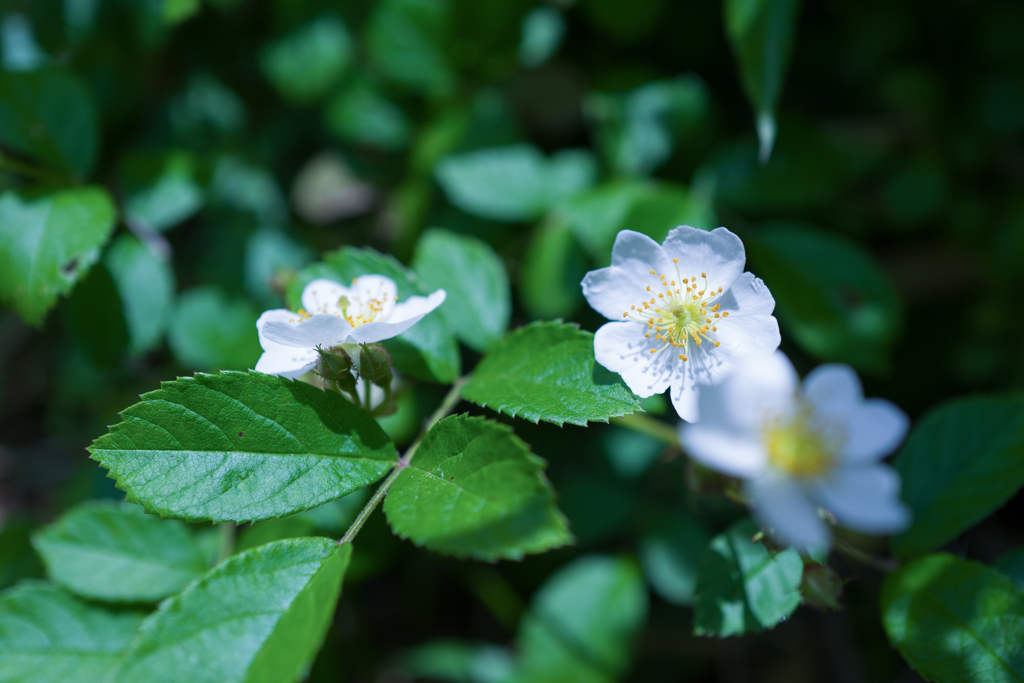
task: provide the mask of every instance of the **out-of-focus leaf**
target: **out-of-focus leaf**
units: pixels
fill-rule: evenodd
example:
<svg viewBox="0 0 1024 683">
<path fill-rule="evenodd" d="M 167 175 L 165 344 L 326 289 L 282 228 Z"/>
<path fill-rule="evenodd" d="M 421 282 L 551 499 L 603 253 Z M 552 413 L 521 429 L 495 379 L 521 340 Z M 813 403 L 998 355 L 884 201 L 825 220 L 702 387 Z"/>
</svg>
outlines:
<svg viewBox="0 0 1024 683">
<path fill-rule="evenodd" d="M 595 94 L 590 96 L 585 104 L 586 114 L 597 123 L 599 145 L 613 168 L 621 175 L 646 176 L 670 158 L 678 140 L 682 138 L 696 138 L 703 130 L 709 107 L 709 97 L 704 82 L 694 75 L 685 75 L 669 81 L 659 81 L 648 83 L 625 95 Z"/>
<path fill-rule="evenodd" d="M 644 474 L 656 461 L 658 457 L 665 449 L 665 444 L 656 438 L 640 432 L 619 428 L 614 428 L 605 432 L 601 441 L 601 446 L 617 475 L 629 479 L 634 479 Z"/>
<path fill-rule="evenodd" d="M 1007 683 L 1024 679 L 1024 594 L 1011 580 L 992 568 L 943 553 L 926 556 L 889 575 L 883 586 L 881 598 L 884 625 L 890 640 L 910 664 L 924 679 L 946 683 Z"/>
<path fill-rule="evenodd" d="M 517 52 L 517 59 L 520 66 L 527 68 L 535 68 L 547 62 L 557 51 L 562 41 L 565 31 L 565 23 L 561 13 L 556 8 L 541 6 L 532 10 L 524 17 L 521 27 L 521 37 Z"/>
<path fill-rule="evenodd" d="M 4 70 L 9 72 L 26 71 L 31 71 L 45 64 L 50 59 L 36 41 L 31 22 L 25 15 L 15 12 L 8 12 L 4 18 L 0 30 L 0 43 L 2 43 L 2 58 L 0 62 Z"/>
<path fill-rule="evenodd" d="M 439 310 L 456 336 L 475 350 L 482 352 L 502 337 L 507 330 L 511 314 L 511 297 L 507 273 L 501 259 L 487 243 L 471 237 L 458 235 L 444 230 L 434 229 L 424 233 L 418 241 L 412 267 L 425 290 L 444 289 L 447 293 L 446 305 Z"/>
<path fill-rule="evenodd" d="M 67 333 L 73 342 L 84 352 L 94 366 L 100 368 L 111 368 L 116 366 L 130 346 L 131 340 L 123 304 L 115 282 L 106 267 L 100 265 L 91 269 L 77 285 L 62 310 Z"/>
<path fill-rule="evenodd" d="M 274 176 L 266 169 L 251 165 L 235 157 L 227 156 L 220 159 L 214 170 L 212 181 L 212 197 L 221 204 L 236 210 L 251 213 L 258 222 L 270 225 L 283 225 L 287 219 L 288 213 L 285 197 Z"/>
<path fill-rule="evenodd" d="M 175 279 L 170 264 L 148 246 L 133 236 L 123 235 L 115 239 L 104 255 L 103 262 L 113 281 L 121 301 L 123 314 L 127 325 L 132 353 L 143 353 L 158 345 L 170 323 L 174 305 Z"/>
<path fill-rule="evenodd" d="M 726 32 L 739 65 L 743 84 L 755 111 L 756 126 L 760 147 L 759 155 L 762 163 L 767 162 L 774 144 L 776 131 L 775 113 L 792 50 L 800 0 L 726 0 L 723 6 Z"/>
<path fill-rule="evenodd" d="M 206 74 L 199 74 L 190 78 L 184 90 L 170 104 L 168 114 L 174 130 L 181 135 L 200 136 L 207 130 L 222 134 L 237 133 L 245 123 L 246 113 L 245 105 L 238 95 L 216 79 Z"/>
<path fill-rule="evenodd" d="M 508 426 L 460 415 L 447 417 L 430 430 L 415 453 L 415 457 L 390 488 L 383 508 L 394 533 L 440 553 L 492 561 L 499 559 L 520 559 L 527 554 L 542 552 L 572 542 L 566 520 L 555 504 L 553 490 L 542 473 L 545 463 L 529 451 L 529 446 L 516 437 Z"/>
<path fill-rule="evenodd" d="M 245 285 L 249 294 L 267 307 L 277 307 L 283 295 L 283 282 L 275 282 L 276 276 L 283 271 L 289 272 L 298 270 L 313 259 L 312 250 L 290 238 L 287 234 L 275 228 L 264 227 L 250 236 L 246 243 L 245 266 Z"/>
<path fill-rule="evenodd" d="M 1004 554 L 994 563 L 994 567 L 1008 576 L 1024 591 L 1024 547 L 1022 547 Z"/>
<path fill-rule="evenodd" d="M 325 120 L 328 130 L 343 140 L 388 150 L 400 150 L 408 145 L 411 137 L 411 129 L 408 119 L 402 109 L 375 90 L 364 84 L 355 84 L 338 93 L 329 103 L 325 112 Z"/>
<path fill-rule="evenodd" d="M 141 614 L 126 612 L 114 613 L 88 605 L 45 583 L 32 581 L 23 583 L 0 594 L 0 673 L 4 681 L 32 683 L 107 683 L 121 661 L 120 656 L 135 634 L 143 618 Z"/>
<path fill-rule="evenodd" d="M 784 331 L 790 333 L 805 350 L 823 360 L 846 362 L 860 369 L 877 372 L 887 368 L 889 349 L 902 326 L 902 305 L 886 275 L 866 250 L 848 240 L 804 227 L 785 225 L 774 225 L 763 228 L 746 239 L 747 252 L 751 262 L 751 270 L 765 281 L 776 301 L 776 312 Z"/>
<path fill-rule="evenodd" d="M 171 25 L 178 24 L 194 16 L 200 9 L 201 5 L 200 0 L 162 0 L 161 11 L 161 16 L 164 22 Z"/>
<path fill-rule="evenodd" d="M 516 145 L 505 147 L 483 149 L 445 157 L 438 165 L 435 172 L 437 179 L 451 202 L 464 211 L 487 219 L 506 222 L 522 222 L 537 219 L 563 201 L 590 187 L 596 178 L 596 164 L 590 153 L 583 150 L 565 150 L 546 158 L 534 147 L 527 145 Z"/>
<path fill-rule="evenodd" d="M 142 401 L 120 413 L 123 420 L 89 447 L 92 458 L 108 469 L 132 502 L 140 502 L 151 512 L 185 519 L 240 522 L 267 519 L 306 510 L 341 497 L 382 477 L 397 458 L 394 446 L 368 414 L 334 392 L 326 392 L 309 385 L 259 373 L 224 372 L 219 375 L 198 375 L 164 383 L 161 389 L 142 395 Z"/>
<path fill-rule="evenodd" d="M 958 399 L 940 406 L 919 421 L 893 462 L 903 481 L 902 497 L 913 513 L 913 526 L 893 539 L 893 551 L 900 557 L 909 558 L 940 546 L 956 537 L 1005 503 L 1024 485 L 1024 398 L 991 396 Z"/>
<path fill-rule="evenodd" d="M 351 556 L 352 546 L 324 538 L 307 538 L 275 542 L 229 558 L 177 595 L 161 604 L 159 609 L 145 620 L 125 657 L 124 665 L 118 672 L 117 681 L 145 681 L 155 683 L 179 683 L 185 680 L 195 683 L 275 683 L 300 680 L 323 641 L 341 591 L 341 584 Z"/>
<path fill-rule="evenodd" d="M 324 15 L 299 28 L 264 50 L 259 63 L 265 76 L 283 97 L 301 104 L 315 102 L 328 94 L 349 67 L 353 54 L 352 40 L 343 22 L 335 16 Z"/>
<path fill-rule="evenodd" d="M 23 579 L 34 578 L 40 578 L 44 575 L 43 567 L 38 556 L 33 549 L 31 543 L 30 528 L 26 523 L 15 521 L 6 521 L 3 529 L 0 533 L 0 590 L 10 587 Z"/>
<path fill-rule="evenodd" d="M 549 319 L 571 316 L 579 307 L 583 299 L 580 283 L 587 270 L 586 261 L 567 224 L 560 221 L 546 221 L 535 228 L 524 258 L 519 280 L 519 290 L 523 305 L 532 317 Z"/>
<path fill-rule="evenodd" d="M 694 604 L 698 575 L 698 561 L 709 542 L 709 535 L 706 529 L 689 516 L 676 515 L 667 518 L 655 529 L 641 538 L 639 550 L 640 559 L 647 580 L 660 596 L 673 604 L 684 605 Z"/>
<path fill-rule="evenodd" d="M 74 74 L 54 68 L 44 68 L 29 72 L 0 72 L 0 143 L 18 152 L 29 155 L 45 164 L 70 172 L 78 178 L 85 178 L 92 168 L 98 147 L 99 126 L 96 106 L 90 93 Z"/>
<path fill-rule="evenodd" d="M 61 295 L 66 295 L 98 259 L 101 247 L 106 241 L 115 225 L 116 211 L 109 194 L 98 186 L 59 191 L 33 199 L 24 198 L 10 191 L 0 195 L 0 301 L 10 306 L 29 324 L 39 325 Z"/>
<path fill-rule="evenodd" d="M 91 502 L 68 511 L 54 523 L 35 534 L 33 542 L 46 564 L 49 577 L 60 586 L 85 598 L 105 601 L 154 602 L 174 593 L 206 571 L 207 565 L 200 548 L 192 539 L 186 526 L 176 520 L 162 520 L 144 513 L 138 506 L 108 502 Z"/>
<path fill-rule="evenodd" d="M 376 201 L 376 191 L 374 186 L 359 179 L 338 154 L 329 151 L 320 153 L 308 161 L 298 173 L 293 183 L 291 197 L 296 212 L 303 220 L 316 225 L 324 225 L 340 220 L 365 213 L 371 209 Z"/>
<path fill-rule="evenodd" d="M 517 640 L 520 657 L 514 681 L 519 682 L 551 683 L 569 681 L 577 683 L 613 683 L 624 674 L 630 662 L 632 641 L 645 620 L 648 604 L 641 574 L 635 563 L 629 559 L 590 555 L 580 558 L 564 566 L 546 581 L 533 599 L 530 610 L 521 623 Z"/>
<path fill-rule="evenodd" d="M 482 645 L 452 641 L 434 641 L 401 653 L 395 667 L 409 676 L 419 679 L 450 681 L 454 683 L 507 683 L 515 665 L 513 654 L 506 648 L 489 645 Z"/>
<path fill-rule="evenodd" d="M 714 229 L 717 221 L 710 197 L 703 191 L 691 190 L 679 185 L 631 180 L 617 180 L 597 186 L 572 198 L 558 209 L 558 216 L 569 224 L 576 239 L 599 263 L 609 264 L 612 245 L 617 234 L 625 228 L 644 233 L 661 243 L 672 228 L 685 224 L 707 230 Z"/>
<path fill-rule="evenodd" d="M 700 558 L 697 577 L 694 631 L 697 635 L 726 637 L 771 628 L 791 614 L 801 603 L 800 588 L 804 565 L 798 552 L 792 548 L 771 554 L 761 543 L 752 542 L 752 536 L 760 529 L 752 520 L 741 520 L 712 540 Z"/>
<path fill-rule="evenodd" d="M 396 367 L 405 374 L 420 379 L 445 383 L 454 381 L 460 373 L 461 363 L 457 343 L 440 312 L 436 311 L 424 318 L 403 334 L 384 342 Z M 347 247 L 338 251 L 325 254 L 323 262 L 312 265 L 302 270 L 288 287 L 287 300 L 290 308 L 297 311 L 301 304 L 301 295 L 305 286 L 314 279 L 325 278 L 347 285 L 355 278 L 368 274 L 379 274 L 390 278 L 396 282 L 400 300 L 416 295 L 426 295 L 430 293 L 421 289 L 418 283 L 404 266 L 392 257 L 381 254 L 370 248 L 360 249 Z"/>
<path fill-rule="evenodd" d="M 490 350 L 477 366 L 461 391 L 465 399 L 504 414 L 529 420 L 536 423 L 543 420 L 560 426 L 567 423 L 583 426 L 592 421 L 607 421 L 610 417 L 633 413 L 640 408 L 640 400 L 625 385 L 619 376 L 598 365 L 594 359 L 593 334 L 571 324 L 554 322 L 550 323 L 534 323 L 514 331 Z"/>
<path fill-rule="evenodd" d="M 184 292 L 179 298 L 171 320 L 168 341 L 171 349 L 179 363 L 186 368 L 201 370 L 223 370 L 253 368 L 262 351 L 254 325 L 259 313 L 246 301 L 226 294 L 215 286 L 205 285 Z"/>
<path fill-rule="evenodd" d="M 192 217 L 203 206 L 205 199 L 203 190 L 197 181 L 195 165 L 191 156 L 183 153 L 173 153 L 156 159 L 141 157 L 129 161 L 124 169 L 130 188 L 125 204 L 125 222 L 150 230 L 165 231 Z"/>
<path fill-rule="evenodd" d="M 376 5 L 367 33 L 367 48 L 374 63 L 389 79 L 412 90 L 434 96 L 444 96 L 455 86 L 455 76 L 447 63 L 444 47 L 447 39 L 449 0 L 384 0 Z"/>
</svg>

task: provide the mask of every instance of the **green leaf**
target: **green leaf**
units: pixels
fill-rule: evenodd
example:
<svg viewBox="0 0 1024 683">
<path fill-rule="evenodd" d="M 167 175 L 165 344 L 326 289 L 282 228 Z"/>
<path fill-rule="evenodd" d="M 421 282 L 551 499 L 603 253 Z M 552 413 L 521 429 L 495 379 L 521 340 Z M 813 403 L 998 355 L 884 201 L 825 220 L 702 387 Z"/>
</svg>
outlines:
<svg viewBox="0 0 1024 683">
<path fill-rule="evenodd" d="M 455 335 L 473 349 L 482 352 L 504 335 L 507 330 L 511 314 L 511 298 L 507 273 L 501 259 L 487 243 L 473 237 L 458 235 L 445 230 L 433 229 L 423 234 L 418 241 L 412 266 L 424 290 L 445 289 L 447 293 L 446 305 L 438 309 Z"/>
<path fill-rule="evenodd" d="M 31 156 L 45 164 L 73 173 L 78 178 L 85 178 L 92 168 L 97 153 L 99 126 L 96 106 L 90 93 L 77 77 L 71 73 L 53 68 L 44 68 L 29 72 L 0 71 L 0 143 L 18 152 Z"/>
<path fill-rule="evenodd" d="M 100 248 L 107 240 L 115 224 L 116 210 L 108 192 L 98 187 L 86 187 L 59 191 L 33 199 L 24 198 L 11 191 L 0 195 L 0 301 L 12 307 L 30 325 L 39 325 L 61 295 L 67 295 L 75 284 L 99 258 Z"/>
<path fill-rule="evenodd" d="M 46 565 L 49 577 L 60 586 L 85 598 L 107 601 L 154 602 L 174 593 L 207 570 L 205 558 L 184 524 L 147 515 L 138 506 L 108 502 L 91 502 L 68 511 L 54 523 L 34 534 L 33 543 Z"/>
<path fill-rule="evenodd" d="M 328 130 L 344 140 L 392 151 L 402 149 L 409 144 L 412 132 L 410 124 L 403 110 L 397 105 L 383 96 L 375 90 L 364 84 L 356 84 L 345 89 L 332 98 L 325 112 L 325 122 Z"/>
<path fill-rule="evenodd" d="M 260 356 L 261 349 L 255 327 L 258 312 L 244 299 L 228 296 L 214 285 L 203 285 L 187 291 L 180 296 L 171 321 L 168 340 L 171 349 L 179 363 L 186 368 L 199 370 L 242 369 L 253 367 Z"/>
<path fill-rule="evenodd" d="M 352 40 L 343 22 L 337 17 L 325 15 L 299 28 L 264 50 L 260 63 L 264 75 L 283 97 L 300 104 L 314 102 L 325 96 L 338 82 L 350 65 L 353 51 Z"/>
<path fill-rule="evenodd" d="M 994 567 L 1009 577 L 1016 583 L 1018 587 L 1024 590 L 1024 547 L 1022 547 L 1004 554 L 994 563 Z"/>
<path fill-rule="evenodd" d="M 491 561 L 499 559 L 520 559 L 526 554 L 542 552 L 571 542 L 566 520 L 555 505 L 553 491 L 543 474 L 544 461 L 529 452 L 529 446 L 515 436 L 509 426 L 461 415 L 446 418 L 431 429 L 415 452 L 416 456 L 395 481 L 384 502 L 384 510 L 395 534 L 442 553 Z"/>
<path fill-rule="evenodd" d="M 124 612 L 112 613 L 86 604 L 45 583 L 32 581 L 24 582 L 0 595 L 0 677 L 7 683 L 106 683 L 120 661 L 120 654 L 128 645 L 142 621 L 142 615 Z"/>
<path fill-rule="evenodd" d="M 405 374 L 423 380 L 450 383 L 458 377 L 461 370 L 461 360 L 457 343 L 439 311 L 428 315 L 402 335 L 384 342 L 396 367 Z M 379 274 L 390 278 L 396 282 L 399 300 L 415 295 L 423 296 L 429 294 L 403 265 L 393 258 L 369 248 L 361 249 L 346 247 L 338 251 L 325 254 L 323 262 L 304 268 L 289 285 L 287 301 L 290 308 L 297 311 L 301 304 L 301 295 L 305 286 L 314 279 L 325 278 L 347 285 L 352 279 L 368 274 Z"/>
<path fill-rule="evenodd" d="M 194 160 L 190 155 L 178 152 L 153 158 L 147 154 L 132 158 L 125 164 L 122 173 L 130 189 L 125 204 L 125 220 L 128 224 L 159 232 L 165 231 L 189 219 L 199 211 L 205 202 L 204 193 L 196 178 L 197 173 Z"/>
<path fill-rule="evenodd" d="M 506 222 L 526 222 L 539 218 L 556 205 L 591 186 L 595 182 L 597 169 L 593 157 L 585 150 L 564 150 L 546 158 L 534 146 L 521 144 L 509 146 L 477 150 L 445 157 L 436 165 L 435 175 L 450 201 L 463 211 L 487 219 Z"/>
<path fill-rule="evenodd" d="M 559 425 L 566 423 L 585 426 L 587 422 L 600 421 L 607 422 L 610 417 L 633 413 L 640 408 L 640 399 L 630 392 L 619 377 L 596 363 L 593 350 L 593 335 L 571 324 L 553 322 L 549 323 L 534 323 L 514 331 L 502 342 L 491 349 L 475 369 L 462 391 L 462 396 L 467 400 L 514 417 L 521 417 L 536 423 L 542 420 Z"/>
<path fill-rule="evenodd" d="M 668 602 L 679 605 L 692 605 L 695 599 L 698 573 L 698 561 L 709 540 L 707 530 L 690 516 L 677 515 L 666 519 L 656 528 L 641 538 L 639 553 L 645 576 L 655 591 Z"/>
<path fill-rule="evenodd" d="M 771 554 L 762 544 L 752 542 L 751 538 L 760 528 L 749 518 L 736 523 L 725 532 L 713 538 L 700 558 L 697 577 L 694 631 L 696 635 L 721 636 L 739 635 L 772 627 L 793 613 L 801 601 L 800 587 L 804 565 L 798 552 L 791 548 Z"/>
<path fill-rule="evenodd" d="M 1024 396 L 1004 397 L 993 396 L 962 398 L 947 403 L 932 411 L 919 421 L 893 462 L 903 481 L 902 497 L 913 512 L 913 526 L 893 540 L 892 547 L 896 555 L 907 558 L 924 553 L 953 539 L 1000 507 L 1016 493 L 1024 483 Z"/>
<path fill-rule="evenodd" d="M 258 223 L 272 226 L 286 224 L 288 217 L 288 209 L 285 197 L 273 174 L 265 168 L 253 165 L 232 156 L 225 156 L 220 159 L 215 167 L 211 181 L 211 197 L 219 203 L 237 211 L 251 213 Z"/>
<path fill-rule="evenodd" d="M 1010 580 L 992 568 L 943 553 L 926 556 L 889 575 L 883 586 L 881 600 L 884 626 L 889 638 L 907 661 L 924 679 L 952 683 L 1009 683 L 1024 680 L 1024 593 Z"/>
<path fill-rule="evenodd" d="M 517 60 L 520 66 L 527 68 L 535 68 L 545 63 L 557 52 L 565 33 L 565 22 L 560 12 L 555 8 L 542 6 L 532 10 L 525 16 L 521 25 L 521 38 L 517 51 Z"/>
<path fill-rule="evenodd" d="M 776 315 L 785 331 L 791 334 L 804 349 L 821 360 L 846 362 L 860 369 L 875 372 L 884 371 L 889 361 L 889 349 L 897 338 L 902 322 L 902 305 L 885 273 L 868 252 L 857 244 L 836 236 L 802 227 L 778 225 L 766 227 L 745 240 L 752 270 L 765 281 L 776 300 Z"/>
<path fill-rule="evenodd" d="M 686 137 L 696 139 L 703 128 L 710 105 L 707 89 L 702 80 L 694 75 L 685 75 L 669 81 L 657 81 L 646 83 L 628 94 L 616 95 L 597 93 L 589 96 L 584 105 L 585 111 L 597 124 L 597 142 L 604 155 L 619 174 L 634 176 L 648 175 L 671 157 L 678 141 Z"/>
<path fill-rule="evenodd" d="M 384 0 L 376 5 L 367 33 L 367 48 L 372 61 L 386 77 L 414 91 L 434 96 L 443 96 L 452 90 L 456 83 L 455 75 L 447 64 L 444 48 L 447 36 L 449 2 L 445 0 Z"/>
<path fill-rule="evenodd" d="M 519 669 L 514 680 L 537 683 L 572 681 L 576 683 L 610 683 L 620 679 L 629 667 L 632 642 L 645 620 L 648 606 L 645 588 L 638 566 L 629 559 L 600 556 L 584 556 L 563 567 L 544 584 L 534 597 L 529 611 L 522 621 L 517 640 L 520 653 Z"/>
<path fill-rule="evenodd" d="M 726 32 L 740 68 L 743 85 L 755 111 L 756 126 L 760 147 L 759 155 L 762 163 L 767 162 L 774 144 L 776 130 L 775 113 L 792 50 L 800 2 L 796 0 L 726 0 L 723 7 Z"/>
<path fill-rule="evenodd" d="M 305 537 L 314 535 L 315 525 L 313 521 L 301 515 L 291 515 L 286 517 L 260 522 L 243 530 L 239 535 L 234 550 L 237 553 L 281 540 Z"/>
<path fill-rule="evenodd" d="M 561 221 L 546 221 L 535 227 L 526 251 L 520 273 L 519 288 L 523 306 L 533 318 L 549 318 L 570 317 L 579 307 L 583 300 L 580 283 L 587 270 L 587 262 L 567 224 Z"/>
<path fill-rule="evenodd" d="M 113 281 L 122 304 L 122 311 L 127 324 L 132 352 L 142 353 L 150 350 L 158 344 L 169 326 L 173 310 L 175 290 L 175 278 L 170 263 L 134 236 L 122 235 L 115 239 L 104 255 L 103 262 Z"/>
<path fill-rule="evenodd" d="M 336 393 L 323 391 L 309 385 L 259 373 L 226 372 L 219 375 L 200 375 L 163 383 L 159 390 L 142 395 L 142 401 L 121 412 L 122 421 L 90 446 L 91 457 L 108 469 L 130 501 L 143 503 L 149 511 L 184 519 L 245 522 L 272 518 L 312 508 L 374 482 L 386 473 L 397 457 L 394 447 L 370 416 Z"/>
<path fill-rule="evenodd" d="M 286 683 L 303 679 L 312 659 L 322 643 L 331 620 L 351 554 L 351 544 L 340 545 L 325 537 L 278 541 L 231 557 L 165 603 L 142 624 L 115 682 L 179 683 L 184 680 L 193 683 Z"/>
</svg>

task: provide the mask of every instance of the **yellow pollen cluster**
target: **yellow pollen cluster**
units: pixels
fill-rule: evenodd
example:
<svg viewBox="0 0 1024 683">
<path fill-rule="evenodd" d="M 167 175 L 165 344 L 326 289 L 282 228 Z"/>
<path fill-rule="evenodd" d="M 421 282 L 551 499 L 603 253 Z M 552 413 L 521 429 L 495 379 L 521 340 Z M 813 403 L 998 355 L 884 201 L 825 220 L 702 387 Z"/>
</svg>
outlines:
<svg viewBox="0 0 1024 683">
<path fill-rule="evenodd" d="M 382 320 L 389 305 L 393 306 L 397 301 L 397 297 L 392 300 L 386 291 L 381 291 L 364 299 L 360 296 L 358 291 L 353 287 L 349 292 L 349 296 L 342 296 L 335 302 L 318 302 L 319 307 L 314 313 L 332 314 L 348 321 L 351 326 L 356 327 L 371 322 Z M 298 313 L 299 319 L 293 319 L 288 322 L 298 323 L 311 317 L 304 309 L 300 309 Z M 357 277 L 352 282 L 354 287 L 358 282 Z"/>
<path fill-rule="evenodd" d="M 840 439 L 816 420 L 811 409 L 803 408 L 785 422 L 770 419 L 763 428 L 763 436 L 770 464 L 794 477 L 807 478 L 819 477 L 829 471 L 835 462 L 840 446 Z"/>
<path fill-rule="evenodd" d="M 647 324 L 645 338 L 663 342 L 661 348 L 651 348 L 650 353 L 657 353 L 668 348 L 679 349 L 678 358 L 683 361 L 689 361 L 689 345 L 691 341 L 699 348 L 705 341 L 717 348 L 721 342 L 708 336 L 717 331 L 717 319 L 728 317 L 728 312 L 720 311 L 721 305 L 712 301 L 714 297 L 722 293 L 722 287 L 709 287 L 706 273 L 701 272 L 701 285 L 696 276 L 682 278 L 678 264 L 680 259 L 674 259 L 677 279 L 671 280 L 665 275 L 649 269 L 649 274 L 657 278 L 656 288 L 665 289 L 625 311 L 622 317 Z M 645 285 L 646 292 L 652 292 L 652 285 Z"/>
</svg>

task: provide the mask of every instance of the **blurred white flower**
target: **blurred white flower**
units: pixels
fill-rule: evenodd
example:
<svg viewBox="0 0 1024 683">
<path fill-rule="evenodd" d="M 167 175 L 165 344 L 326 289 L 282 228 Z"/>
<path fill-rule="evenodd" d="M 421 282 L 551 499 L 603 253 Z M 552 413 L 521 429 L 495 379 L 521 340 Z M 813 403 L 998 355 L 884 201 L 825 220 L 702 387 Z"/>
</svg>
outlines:
<svg viewBox="0 0 1024 683">
<path fill-rule="evenodd" d="M 819 548 L 830 544 L 830 530 L 816 510 L 819 506 L 829 511 L 840 525 L 862 533 L 879 534 L 899 532 L 909 524 L 909 510 L 899 501 L 900 479 L 895 470 L 879 462 L 902 442 L 908 428 L 908 419 L 898 407 L 883 399 L 864 399 L 858 376 L 848 365 L 823 365 L 807 375 L 801 387 L 796 371 L 782 352 L 768 356 L 750 357 L 734 375 L 719 386 L 703 390 L 701 397 L 701 424 L 680 426 L 681 441 L 692 458 L 722 473 L 743 479 L 745 492 L 754 507 L 754 513 L 783 543 L 805 549 Z"/>
<path fill-rule="evenodd" d="M 295 378 L 312 369 L 318 360 L 317 346 L 326 349 L 344 344 L 360 344 L 377 342 L 392 338 L 404 332 L 444 302 L 447 293 L 440 288 L 426 297 L 414 296 L 398 303 L 396 284 L 389 278 L 379 275 L 363 275 L 353 280 L 350 288 L 325 278 L 314 280 L 305 287 L 302 296 L 302 308 L 296 313 L 283 308 L 265 311 L 256 323 L 260 342 L 264 352 L 254 368 L 259 372 Z"/>
<path fill-rule="evenodd" d="M 589 272 L 582 281 L 583 292 L 592 308 L 613 321 L 599 328 L 595 338 L 595 358 L 602 366 L 621 375 L 628 387 L 641 398 L 671 390 L 671 401 L 682 420 L 697 422 L 700 387 L 717 384 L 729 376 L 741 358 L 751 353 L 770 353 L 780 346 L 778 323 L 772 315 L 775 303 L 765 284 L 748 272 L 744 274 L 745 254 L 741 240 L 724 227 L 708 232 L 684 225 L 671 231 L 662 245 L 640 233 L 623 229 L 616 238 L 609 267 Z"/>
</svg>

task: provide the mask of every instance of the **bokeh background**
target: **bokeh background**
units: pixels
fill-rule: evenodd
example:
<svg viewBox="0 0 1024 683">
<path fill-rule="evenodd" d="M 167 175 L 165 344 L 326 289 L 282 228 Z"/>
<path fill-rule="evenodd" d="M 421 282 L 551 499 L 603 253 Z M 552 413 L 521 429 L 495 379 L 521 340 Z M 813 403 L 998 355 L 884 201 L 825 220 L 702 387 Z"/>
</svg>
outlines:
<svg viewBox="0 0 1024 683">
<path fill-rule="evenodd" d="M 1024 39 L 1024 5 L 1018 2 L 804 1 L 781 53 L 791 55 L 777 107 L 777 138 L 766 163 L 760 163 L 755 114 L 720 2 L 573 0 L 540 4 L 526 0 L 6 0 L 0 4 L 3 71 L 57 71 L 70 80 L 55 115 L 88 146 L 91 126 L 98 131 L 95 153 L 70 174 L 110 190 L 122 212 L 118 229 L 95 266 L 37 327 L 0 307 L 0 588 L 43 572 L 28 535 L 80 500 L 124 497 L 83 450 L 141 393 L 190 372 L 251 368 L 260 354 L 254 324 L 260 310 L 282 306 L 282 292 L 294 270 L 343 245 L 369 245 L 409 263 L 423 230 L 441 228 L 483 239 L 505 260 L 514 292 L 513 325 L 559 316 L 595 330 L 603 321 L 583 301 L 578 282 L 587 270 L 607 262 L 614 233 L 626 227 L 660 238 L 674 225 L 726 226 L 744 238 L 750 268 L 775 294 L 785 349 L 802 373 L 825 361 L 843 361 L 859 369 L 868 394 L 892 399 L 915 418 L 952 395 L 1019 389 L 1024 381 Z M 688 468 L 685 456 L 657 439 L 613 425 L 555 428 L 508 420 L 550 465 L 548 472 L 579 543 L 519 563 L 475 564 L 424 552 L 393 537 L 378 513 L 362 532 L 334 623 L 310 681 L 491 680 L 537 587 L 574 557 L 595 552 L 635 556 L 651 591 L 650 612 L 636 640 L 628 681 L 858 682 L 918 680 L 886 642 L 876 605 L 881 573 L 841 558 L 835 564 L 847 580 L 842 612 L 803 608 L 773 631 L 718 641 L 691 636 L 693 576 L 701 547 L 744 511 Z M 958 551 L 987 562 L 1024 539 L 1024 499 L 1019 496 L 956 543 Z M 239 529 L 239 547 L 315 532 L 339 537 L 360 499 L 321 513 Z M 387 429 L 399 443 L 409 442 L 446 387 L 411 377 Z M 22 190 L 67 178 L 33 166 L 4 144 L 0 188 Z M 647 410 L 673 428 L 672 409 L 655 399 Z M 884 553 L 885 543 L 854 539 L 869 551 Z M 464 347 L 461 367 L 469 369 L 479 356 Z"/>
</svg>

